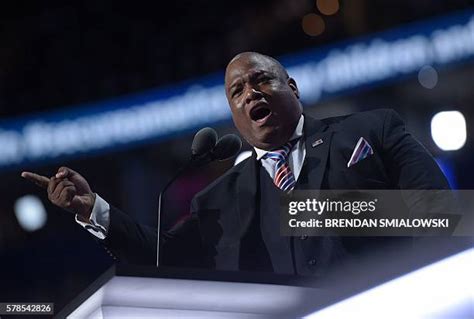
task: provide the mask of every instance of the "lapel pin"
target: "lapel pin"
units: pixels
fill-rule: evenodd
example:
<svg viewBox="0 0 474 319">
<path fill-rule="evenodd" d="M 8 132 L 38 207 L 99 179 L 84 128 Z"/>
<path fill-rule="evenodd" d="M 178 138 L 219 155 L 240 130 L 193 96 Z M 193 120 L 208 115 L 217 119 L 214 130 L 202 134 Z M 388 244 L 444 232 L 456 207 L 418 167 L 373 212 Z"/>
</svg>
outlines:
<svg viewBox="0 0 474 319">
<path fill-rule="evenodd" d="M 312 143 L 312 146 L 313 148 L 317 146 L 322 144 L 323 142 L 323 140 L 321 139 L 320 139 L 316 140 L 316 141 Z"/>
</svg>

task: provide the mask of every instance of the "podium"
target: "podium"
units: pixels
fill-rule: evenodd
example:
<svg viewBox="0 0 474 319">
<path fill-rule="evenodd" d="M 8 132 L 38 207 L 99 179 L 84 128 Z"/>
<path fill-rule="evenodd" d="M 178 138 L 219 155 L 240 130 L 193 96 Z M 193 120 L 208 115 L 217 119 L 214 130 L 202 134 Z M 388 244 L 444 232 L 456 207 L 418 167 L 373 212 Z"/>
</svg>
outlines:
<svg viewBox="0 0 474 319">
<path fill-rule="evenodd" d="M 336 318 L 376 318 L 380 317 L 401 318 L 419 317 L 428 318 L 471 318 L 474 314 L 474 303 L 472 266 L 474 262 L 474 237 L 435 239 L 422 243 L 416 251 L 401 248 L 381 251 L 355 263 L 347 263 L 342 267 L 320 277 L 305 277 L 252 272 L 228 272 L 212 270 L 185 269 L 122 265 L 114 265 L 81 294 L 56 315 L 57 318 L 208 318 L 296 318 L 305 317 L 309 319 Z"/>
<path fill-rule="evenodd" d="M 114 265 L 60 312 L 56 317 L 63 318 L 175 318 L 288 318 L 302 317 L 320 306 L 318 296 L 324 296 L 324 289 L 311 286 L 313 282 L 309 278 L 261 273 L 253 273 L 176 269 L 138 266 Z"/>
</svg>

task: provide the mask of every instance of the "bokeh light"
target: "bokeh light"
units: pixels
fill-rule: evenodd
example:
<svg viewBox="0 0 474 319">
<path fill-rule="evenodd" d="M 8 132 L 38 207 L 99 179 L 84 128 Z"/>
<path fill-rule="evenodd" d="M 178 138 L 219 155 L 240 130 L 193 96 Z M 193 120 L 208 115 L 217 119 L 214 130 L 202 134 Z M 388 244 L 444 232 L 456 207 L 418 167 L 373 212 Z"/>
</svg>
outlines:
<svg viewBox="0 0 474 319">
<path fill-rule="evenodd" d="M 312 36 L 317 36 L 323 33 L 325 29 L 325 23 L 321 16 L 319 15 L 314 13 L 310 13 L 310 14 L 305 15 L 302 20 L 302 26 L 303 30 L 307 35 Z"/>
<path fill-rule="evenodd" d="M 316 0 L 316 5 L 318 9 L 322 14 L 327 15 L 332 15 L 338 12 L 339 8 L 339 1 L 337 0 Z"/>
<path fill-rule="evenodd" d="M 25 230 L 30 232 L 35 231 L 41 228 L 45 225 L 47 218 L 46 210 L 40 199 L 36 196 L 32 195 L 25 195 L 25 196 L 18 198 L 15 203 L 14 206 L 15 215 L 21 227 Z"/>
<path fill-rule="evenodd" d="M 418 79 L 420 84 L 424 87 L 428 89 L 432 89 L 437 85 L 438 81 L 438 74 L 436 70 L 431 66 L 427 65 L 428 66 L 423 66 L 418 73 Z"/>
<path fill-rule="evenodd" d="M 439 148 L 445 151 L 450 151 L 457 150 L 463 147 L 466 141 L 467 134 L 466 129 L 466 122 L 462 113 L 458 111 L 443 111 L 434 115 L 431 121 L 431 132 L 433 140 Z"/>
</svg>

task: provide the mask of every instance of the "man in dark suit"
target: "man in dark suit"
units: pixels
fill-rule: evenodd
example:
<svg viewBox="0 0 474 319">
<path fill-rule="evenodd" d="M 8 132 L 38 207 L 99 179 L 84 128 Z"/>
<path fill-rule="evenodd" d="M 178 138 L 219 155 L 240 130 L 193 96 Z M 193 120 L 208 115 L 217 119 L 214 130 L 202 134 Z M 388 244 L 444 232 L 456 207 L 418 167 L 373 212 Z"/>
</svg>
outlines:
<svg viewBox="0 0 474 319">
<path fill-rule="evenodd" d="M 392 110 L 379 110 L 320 120 L 303 115 L 297 85 L 277 60 L 251 51 L 237 55 L 227 66 L 225 79 L 225 87 L 234 123 L 242 136 L 254 149 L 251 157 L 232 168 L 195 196 L 192 202 L 190 218 L 162 235 L 161 264 L 213 268 L 221 270 L 252 270 L 291 274 L 321 275 L 333 265 L 344 259 L 351 250 L 341 237 L 286 237 L 279 234 L 279 198 L 296 189 L 449 189 L 448 183 L 431 156 L 406 130 L 401 118 Z M 50 201 L 75 213 L 77 221 L 97 237 L 116 258 L 133 263 L 154 265 L 156 258 L 156 230 L 136 223 L 126 214 L 115 208 L 93 193 L 84 178 L 69 168 L 61 167 L 55 176 L 50 178 L 27 172 L 21 175 L 48 189 Z M 415 204 L 406 199 L 408 207 Z"/>
</svg>

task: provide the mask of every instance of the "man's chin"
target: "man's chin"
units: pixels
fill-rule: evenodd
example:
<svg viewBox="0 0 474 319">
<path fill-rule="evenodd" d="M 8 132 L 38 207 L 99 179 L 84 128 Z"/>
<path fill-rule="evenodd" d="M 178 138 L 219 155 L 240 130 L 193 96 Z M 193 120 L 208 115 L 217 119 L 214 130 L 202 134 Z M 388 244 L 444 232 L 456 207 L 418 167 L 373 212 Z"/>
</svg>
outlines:
<svg viewBox="0 0 474 319">
<path fill-rule="evenodd" d="M 260 130 L 257 135 L 256 133 L 252 142 L 253 146 L 265 150 L 271 150 L 281 146 L 286 142 L 285 138 L 280 135 L 278 130 L 274 128 L 267 128 Z"/>
</svg>

